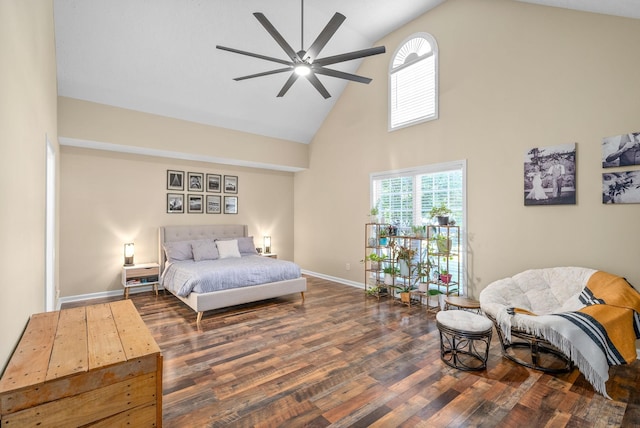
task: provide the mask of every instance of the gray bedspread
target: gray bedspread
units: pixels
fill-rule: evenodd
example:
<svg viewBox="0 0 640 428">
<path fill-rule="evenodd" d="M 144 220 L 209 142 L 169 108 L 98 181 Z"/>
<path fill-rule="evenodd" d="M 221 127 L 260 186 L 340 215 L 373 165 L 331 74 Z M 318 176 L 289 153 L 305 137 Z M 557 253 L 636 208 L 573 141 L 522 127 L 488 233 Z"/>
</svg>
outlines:
<svg viewBox="0 0 640 428">
<path fill-rule="evenodd" d="M 192 292 L 203 293 L 223 290 L 299 278 L 301 274 L 300 267 L 292 262 L 254 255 L 250 255 L 239 258 L 230 258 L 214 260 L 195 261 L 191 260 L 174 262 L 167 265 L 160 279 L 161 285 L 181 297 L 185 297 Z"/>
</svg>

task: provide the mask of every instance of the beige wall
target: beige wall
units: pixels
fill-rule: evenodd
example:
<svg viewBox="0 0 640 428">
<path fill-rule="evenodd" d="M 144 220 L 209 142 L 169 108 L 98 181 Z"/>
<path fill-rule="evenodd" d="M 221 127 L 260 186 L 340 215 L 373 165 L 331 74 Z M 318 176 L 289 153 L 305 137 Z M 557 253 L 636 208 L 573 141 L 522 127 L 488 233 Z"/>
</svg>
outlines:
<svg viewBox="0 0 640 428">
<path fill-rule="evenodd" d="M 276 165 L 290 171 L 303 169 L 308 166 L 308 145 L 273 138 L 244 133 L 236 131 L 109 106 L 71 98 L 59 97 L 59 135 L 66 138 L 118 145 L 139 149 L 152 149 L 158 151 L 175 153 L 177 158 L 186 155 L 210 159 L 214 158 L 225 159 L 232 165 L 260 164 L 265 167 Z"/>
<path fill-rule="evenodd" d="M 31 314 L 44 311 L 45 241 L 45 189 L 46 135 L 53 144 L 57 145 L 55 54 L 53 28 L 53 8 L 51 0 L 1 0 L 0 5 L 0 117 L 0 194 L 3 202 L 0 208 L 0 269 L 3 279 L 1 284 L 0 313 L 0 371 L 2 371 Z"/>
<path fill-rule="evenodd" d="M 468 277 L 471 295 L 475 296 L 490 282 L 528 268 L 569 265 L 586 266 L 622 274 L 640 288 L 640 247 L 636 241 L 640 233 L 640 205 L 601 205 L 601 143 L 603 137 L 640 130 L 640 85 L 637 78 L 640 67 L 640 21 L 532 5 L 508 0 L 450 0 L 382 40 L 389 53 L 366 60 L 358 73 L 375 79 L 370 85 L 350 84 L 310 146 L 310 169 L 295 175 L 295 260 L 310 271 L 362 283 L 363 227 L 369 208 L 369 179 L 370 173 L 464 159 L 468 161 Z M 387 74 L 392 53 L 407 36 L 424 30 L 436 38 L 440 51 L 440 119 L 394 132 L 387 132 Z M 577 142 L 577 205 L 524 207 L 523 203 L 523 160 L 526 149 L 556 145 Z"/>
<path fill-rule="evenodd" d="M 63 146 L 61 150 L 60 203 L 60 278 L 61 298 L 122 289 L 120 277 L 123 260 L 123 243 L 135 242 L 135 263 L 158 261 L 158 227 L 162 225 L 197 224 L 247 224 L 257 246 L 262 247 L 262 237 L 266 234 L 272 236 L 272 251 L 278 253 L 279 258 L 291 260 L 293 256 L 293 173 L 189 161 L 172 160 L 161 158 Z M 166 179 L 167 169 L 238 176 L 239 214 L 166 214 Z"/>
</svg>

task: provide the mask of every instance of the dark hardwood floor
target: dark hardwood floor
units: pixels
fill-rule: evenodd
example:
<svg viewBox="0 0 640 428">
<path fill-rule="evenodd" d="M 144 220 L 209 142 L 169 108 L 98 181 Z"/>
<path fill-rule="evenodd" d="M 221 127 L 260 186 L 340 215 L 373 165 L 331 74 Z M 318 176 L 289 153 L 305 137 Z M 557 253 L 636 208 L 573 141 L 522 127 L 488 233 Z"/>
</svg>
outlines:
<svg viewBox="0 0 640 428">
<path fill-rule="evenodd" d="M 164 356 L 163 413 L 165 427 L 273 427 L 277 426 L 342 427 L 591 427 L 640 426 L 640 362 L 612 368 L 607 388 L 612 401 L 598 394 L 578 371 L 554 376 L 525 368 L 502 357 L 495 330 L 487 370 L 479 372 L 462 372 L 446 366 L 439 358 L 439 338 L 434 315 L 418 307 L 409 308 L 400 304 L 365 296 L 362 290 L 310 276 L 304 305 L 298 294 L 276 299 L 205 313 L 200 330 L 195 325 L 196 314 L 173 296 L 148 292 L 132 294 L 131 298 L 160 347 Z M 105 302 L 93 300 L 64 307 Z"/>
</svg>

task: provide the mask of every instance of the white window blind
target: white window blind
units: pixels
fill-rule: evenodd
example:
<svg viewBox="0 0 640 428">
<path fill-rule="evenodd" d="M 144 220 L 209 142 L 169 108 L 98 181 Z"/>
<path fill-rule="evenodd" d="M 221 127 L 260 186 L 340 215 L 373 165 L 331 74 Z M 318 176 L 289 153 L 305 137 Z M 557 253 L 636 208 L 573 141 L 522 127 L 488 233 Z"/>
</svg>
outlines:
<svg viewBox="0 0 640 428">
<path fill-rule="evenodd" d="M 371 180 L 373 205 L 377 206 L 385 222 L 393 223 L 403 229 L 408 229 L 413 225 L 421 225 L 428 224 L 431 220 L 428 213 L 435 206 L 439 206 L 443 203 L 452 210 L 452 216 L 460 225 L 464 220 L 465 216 L 464 207 L 465 192 L 463 174 L 463 163 L 446 164 L 445 169 L 440 168 L 428 167 L 389 173 L 373 174 Z"/>
<path fill-rule="evenodd" d="M 435 62 L 434 55 L 392 72 L 391 79 L 391 124 L 392 128 L 403 126 L 415 121 L 430 117 L 435 115 Z"/>
<path fill-rule="evenodd" d="M 389 79 L 389 128 L 392 130 L 428 120 L 437 118 L 437 65 L 438 55 L 437 46 L 433 37 L 425 33 L 412 36 L 400 46 L 392 58 Z"/>
</svg>

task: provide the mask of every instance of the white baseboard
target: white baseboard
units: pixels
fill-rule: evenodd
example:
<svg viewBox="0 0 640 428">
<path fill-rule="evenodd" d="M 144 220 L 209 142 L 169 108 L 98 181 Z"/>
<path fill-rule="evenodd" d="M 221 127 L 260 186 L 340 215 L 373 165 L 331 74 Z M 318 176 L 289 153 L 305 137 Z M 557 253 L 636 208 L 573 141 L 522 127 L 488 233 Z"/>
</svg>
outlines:
<svg viewBox="0 0 640 428">
<path fill-rule="evenodd" d="M 80 301 L 97 299 L 111 297 L 120 296 L 124 297 L 124 289 L 120 290 L 113 290 L 102 292 L 85 294 L 81 295 L 62 297 L 57 300 L 56 310 L 60 310 L 62 304 Z M 353 281 L 351 281 L 341 278 L 330 276 L 306 270 L 300 271 L 304 274 L 328 280 L 357 288 L 364 289 L 364 284 Z M 153 287 L 151 285 L 147 286 L 131 287 L 130 294 L 145 292 L 153 290 Z M 159 286 L 159 291 L 163 288 Z"/>
<path fill-rule="evenodd" d="M 111 297 L 120 296 L 124 299 L 124 289 L 120 290 L 111 290 L 109 291 L 72 296 L 62 297 L 57 300 L 56 310 L 60 310 L 62 304 L 80 301 L 97 299 Z M 152 291 L 154 286 L 150 285 L 148 286 L 130 287 L 129 292 L 130 294 L 134 294 L 142 292 Z M 163 288 L 159 287 L 159 291 Z"/>
<path fill-rule="evenodd" d="M 364 289 L 364 284 L 359 282 L 351 281 L 341 278 L 326 275 L 310 271 L 305 270 L 301 270 L 302 273 L 308 275 L 328 280 L 357 288 Z"/>
</svg>

